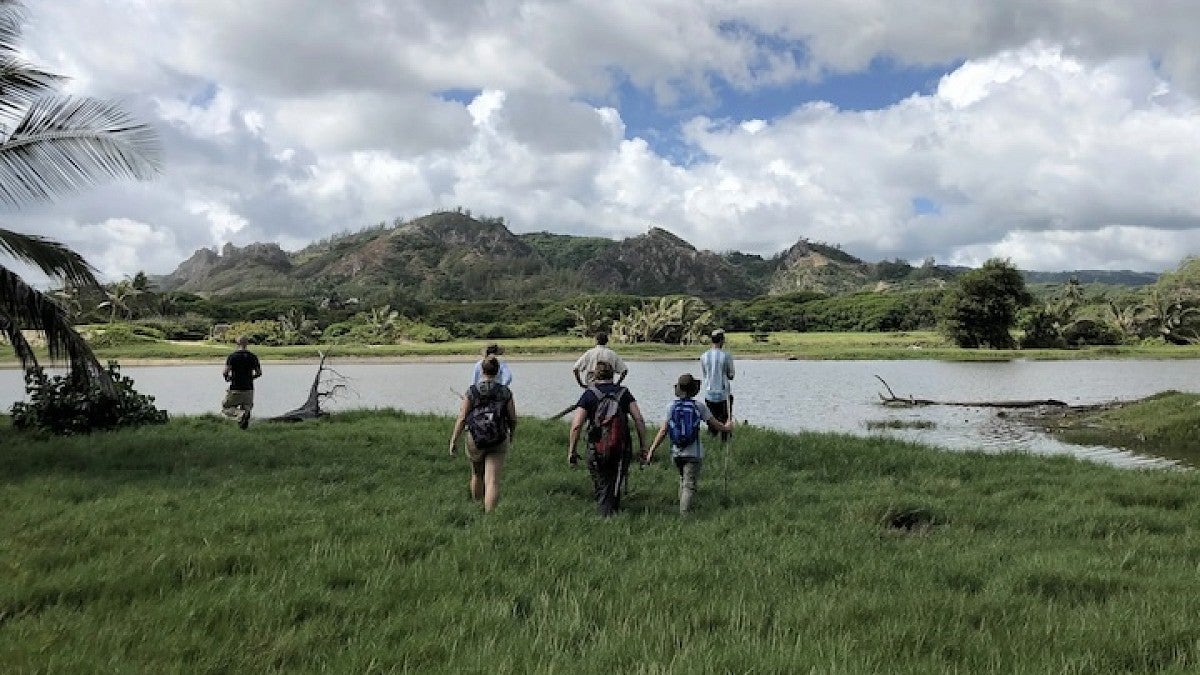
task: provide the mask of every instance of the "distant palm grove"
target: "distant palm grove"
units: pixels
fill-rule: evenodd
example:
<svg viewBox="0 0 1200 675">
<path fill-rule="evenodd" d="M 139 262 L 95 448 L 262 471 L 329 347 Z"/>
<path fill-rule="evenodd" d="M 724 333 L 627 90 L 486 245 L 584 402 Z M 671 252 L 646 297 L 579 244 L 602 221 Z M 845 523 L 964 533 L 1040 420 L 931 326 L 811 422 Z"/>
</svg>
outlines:
<svg viewBox="0 0 1200 675">
<path fill-rule="evenodd" d="M 936 265 L 932 259 L 917 267 L 900 260 L 865 263 L 833 246 L 803 240 L 775 257 L 701 251 L 659 228 L 623 241 L 542 233 L 513 235 L 500 219 L 476 219 L 460 209 L 341 235 L 290 254 L 266 243 L 217 251 L 201 249 L 169 276 L 149 277 L 143 271 L 98 289 L 68 284 L 50 294 L 95 347 L 112 347 L 151 340 L 231 340 L 239 334 L 265 345 L 434 343 L 456 339 L 524 338 L 609 331 L 617 342 L 692 343 L 714 326 L 764 335 L 777 331 L 909 331 L 938 329 L 960 346 L 1064 348 L 1148 342 L 1194 343 L 1200 340 L 1200 259 L 1184 259 L 1177 270 L 1159 276 L 1129 272 L 1021 273 L 1006 261 L 994 260 L 976 270 Z"/>
</svg>

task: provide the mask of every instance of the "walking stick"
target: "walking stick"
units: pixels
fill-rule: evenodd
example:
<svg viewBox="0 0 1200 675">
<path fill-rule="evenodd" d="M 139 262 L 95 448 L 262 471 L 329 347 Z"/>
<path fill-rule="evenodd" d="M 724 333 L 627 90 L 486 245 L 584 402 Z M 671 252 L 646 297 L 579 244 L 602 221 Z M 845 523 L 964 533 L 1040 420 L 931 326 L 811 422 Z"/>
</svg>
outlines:
<svg viewBox="0 0 1200 675">
<path fill-rule="evenodd" d="M 728 502 L 728 479 L 729 463 L 731 452 L 732 432 L 722 432 L 724 438 L 723 443 L 723 469 L 722 473 L 723 491 L 723 495 L 726 502 Z M 732 406 L 731 399 L 727 398 L 726 403 L 726 424 L 732 419 Z"/>
<path fill-rule="evenodd" d="M 574 403 L 569 406 L 558 413 L 549 418 L 550 420 L 558 419 L 574 410 L 578 407 L 577 404 Z"/>
</svg>

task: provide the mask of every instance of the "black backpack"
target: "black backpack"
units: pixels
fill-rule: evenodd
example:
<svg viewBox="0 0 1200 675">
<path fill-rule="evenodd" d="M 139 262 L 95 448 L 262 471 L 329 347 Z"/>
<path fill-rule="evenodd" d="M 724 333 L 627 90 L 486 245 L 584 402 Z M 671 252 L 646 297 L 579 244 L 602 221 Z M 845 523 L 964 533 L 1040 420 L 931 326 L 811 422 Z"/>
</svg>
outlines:
<svg viewBox="0 0 1200 675">
<path fill-rule="evenodd" d="M 629 449 L 629 435 L 626 414 L 620 409 L 620 401 L 627 390 L 623 387 L 613 393 L 603 393 L 594 384 L 589 388 L 599 400 L 591 417 L 588 438 L 589 443 L 599 457 L 620 456 Z"/>
<path fill-rule="evenodd" d="M 467 395 L 472 404 L 466 419 L 466 425 L 476 448 L 488 448 L 502 444 L 508 436 L 507 410 L 508 399 L 490 392 L 486 395 L 482 394 L 475 385 L 471 385 Z"/>
</svg>

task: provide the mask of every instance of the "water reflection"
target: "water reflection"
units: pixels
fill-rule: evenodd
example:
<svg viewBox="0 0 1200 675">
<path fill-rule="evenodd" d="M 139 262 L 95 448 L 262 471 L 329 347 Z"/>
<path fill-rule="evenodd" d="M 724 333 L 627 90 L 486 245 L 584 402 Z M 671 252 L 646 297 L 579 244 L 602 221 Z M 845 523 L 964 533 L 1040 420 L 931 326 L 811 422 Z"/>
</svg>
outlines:
<svg viewBox="0 0 1200 675">
<path fill-rule="evenodd" d="M 788 431 L 827 431 L 883 435 L 959 450 L 1069 454 L 1128 467 L 1173 465 L 1176 459 L 1143 457 L 1118 449 L 1066 445 L 1007 417 L 998 409 L 939 406 L 899 409 L 879 406 L 879 376 L 887 380 L 898 396 L 951 400 L 1058 399 L 1076 405 L 1140 398 L 1164 390 L 1197 391 L 1200 381 L 1200 361 L 1086 361 L 974 363 L 919 361 L 800 361 L 740 359 L 734 386 L 737 417 L 757 425 Z M 341 363 L 335 356 L 330 363 L 346 378 L 347 394 L 327 406 L 333 410 L 388 407 L 447 415 L 456 413 L 460 393 L 468 385 L 473 361 L 442 363 Z M 124 368 L 141 392 L 155 396 L 158 405 L 177 415 L 216 412 L 223 390 L 219 364 Z M 571 376 L 569 361 L 509 361 L 514 374 L 513 388 L 521 414 L 551 416 L 578 397 L 580 391 Z M 665 416 L 675 380 L 682 371 L 700 375 L 697 361 L 632 361 L 627 382 L 652 425 Z M 315 371 L 315 364 L 267 363 L 258 384 L 256 416 L 277 415 L 302 404 Z M 0 401 L 10 402 L 23 398 L 21 375 L 18 370 L 0 370 Z M 932 422 L 931 428 L 867 430 L 867 421 Z"/>
</svg>

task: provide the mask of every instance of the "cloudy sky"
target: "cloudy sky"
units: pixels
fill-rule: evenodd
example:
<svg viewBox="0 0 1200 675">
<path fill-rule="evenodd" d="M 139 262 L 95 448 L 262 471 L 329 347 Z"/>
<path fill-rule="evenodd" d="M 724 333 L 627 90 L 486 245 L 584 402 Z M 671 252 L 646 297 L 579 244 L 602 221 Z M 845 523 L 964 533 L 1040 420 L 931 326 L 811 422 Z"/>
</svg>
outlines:
<svg viewBox="0 0 1200 675">
<path fill-rule="evenodd" d="M 332 234 L 460 206 L 477 215 L 504 217 L 511 230 L 626 237 L 658 225 L 706 249 L 775 254 L 802 238 L 836 244 L 867 261 L 898 258 L 970 265 L 1000 255 L 1027 269 L 1169 269 L 1200 247 L 1200 2 L 1177 0 L 293 0 L 59 0 L 26 2 L 25 55 L 36 64 L 70 77 L 69 93 L 118 100 L 160 131 L 165 171 L 150 183 L 114 183 L 40 207 L 4 215 L 8 226 L 72 244 L 110 280 L 137 272 L 166 273 L 199 248 L 270 240 L 291 251 Z"/>
</svg>

